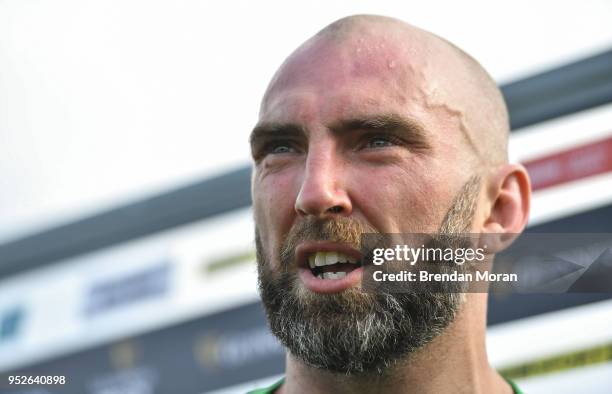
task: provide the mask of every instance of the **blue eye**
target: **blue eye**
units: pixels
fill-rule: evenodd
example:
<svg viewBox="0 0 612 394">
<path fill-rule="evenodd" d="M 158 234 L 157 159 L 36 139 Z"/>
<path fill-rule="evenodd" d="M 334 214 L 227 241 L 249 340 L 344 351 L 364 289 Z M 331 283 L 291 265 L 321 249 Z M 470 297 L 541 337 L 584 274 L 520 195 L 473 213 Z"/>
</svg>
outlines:
<svg viewBox="0 0 612 394">
<path fill-rule="evenodd" d="M 271 138 L 267 140 L 252 142 L 251 145 L 251 153 L 254 160 L 258 163 L 266 157 L 268 156 L 282 158 L 284 159 L 294 155 L 302 153 L 304 151 L 302 141 L 286 138 Z"/>
<path fill-rule="evenodd" d="M 369 139 L 366 145 L 369 148 L 382 148 L 396 145 L 396 143 L 392 138 L 385 136 L 376 136 L 374 137 Z"/>
<path fill-rule="evenodd" d="M 280 144 L 271 147 L 270 152 L 270 153 L 275 154 L 290 153 L 295 151 L 293 148 L 288 145 Z"/>
</svg>

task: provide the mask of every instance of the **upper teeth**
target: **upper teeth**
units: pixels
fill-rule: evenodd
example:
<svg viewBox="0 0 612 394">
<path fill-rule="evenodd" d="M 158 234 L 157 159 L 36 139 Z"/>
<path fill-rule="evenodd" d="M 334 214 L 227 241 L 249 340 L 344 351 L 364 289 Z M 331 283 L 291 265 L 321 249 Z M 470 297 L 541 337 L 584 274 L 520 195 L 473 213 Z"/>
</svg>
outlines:
<svg viewBox="0 0 612 394">
<path fill-rule="evenodd" d="M 357 264 L 357 259 L 339 252 L 317 252 L 310 255 L 308 260 L 310 268 L 314 268 L 316 266 L 321 266 L 330 265 L 338 263 L 350 263 Z"/>
</svg>

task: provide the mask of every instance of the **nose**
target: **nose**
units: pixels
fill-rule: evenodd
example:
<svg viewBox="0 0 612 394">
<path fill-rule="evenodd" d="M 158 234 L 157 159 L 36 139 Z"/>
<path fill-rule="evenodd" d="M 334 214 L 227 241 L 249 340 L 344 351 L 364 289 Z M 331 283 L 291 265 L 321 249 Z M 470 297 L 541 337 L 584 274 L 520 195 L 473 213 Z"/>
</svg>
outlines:
<svg viewBox="0 0 612 394">
<path fill-rule="evenodd" d="M 352 210 L 352 206 L 350 198 L 345 187 L 345 179 L 343 179 L 343 166 L 340 160 L 332 150 L 328 149 L 325 151 L 314 152 L 310 151 L 306 160 L 301 187 L 295 203 L 295 209 L 298 214 L 302 216 L 312 215 L 321 218 L 328 216 L 339 215 L 348 216 Z"/>
</svg>

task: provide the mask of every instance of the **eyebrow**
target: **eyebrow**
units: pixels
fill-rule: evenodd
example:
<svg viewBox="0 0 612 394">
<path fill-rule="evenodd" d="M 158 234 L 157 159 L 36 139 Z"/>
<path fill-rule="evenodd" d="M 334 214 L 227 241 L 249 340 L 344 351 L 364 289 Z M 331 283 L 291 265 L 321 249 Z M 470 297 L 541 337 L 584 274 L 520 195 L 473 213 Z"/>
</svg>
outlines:
<svg viewBox="0 0 612 394">
<path fill-rule="evenodd" d="M 253 129 L 249 138 L 249 142 L 252 146 L 261 140 L 277 137 L 297 137 L 306 135 L 305 129 L 300 125 L 292 123 L 285 123 L 265 122 L 257 125 Z"/>
<path fill-rule="evenodd" d="M 395 114 L 384 114 L 379 115 L 359 117 L 338 121 L 331 125 L 330 129 L 335 133 L 339 134 L 356 130 L 388 133 L 392 133 L 402 137 L 408 142 L 419 148 L 427 149 L 431 147 L 428 141 L 426 129 L 418 122 Z"/>
</svg>

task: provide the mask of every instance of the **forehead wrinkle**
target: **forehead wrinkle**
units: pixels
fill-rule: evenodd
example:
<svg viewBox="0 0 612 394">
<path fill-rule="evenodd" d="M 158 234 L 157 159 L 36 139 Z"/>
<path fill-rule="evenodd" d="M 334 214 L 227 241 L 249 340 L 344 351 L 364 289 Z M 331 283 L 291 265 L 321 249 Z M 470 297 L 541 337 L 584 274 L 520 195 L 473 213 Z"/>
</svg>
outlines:
<svg viewBox="0 0 612 394">
<path fill-rule="evenodd" d="M 424 129 L 423 122 L 419 121 L 411 107 L 411 103 L 417 103 L 417 95 L 413 92 L 403 92 L 395 86 L 384 87 L 378 86 L 378 81 L 371 79 L 363 79 L 337 90 L 306 88 L 299 87 L 281 91 L 275 91 L 263 106 L 260 113 L 260 120 L 265 121 L 284 122 L 300 124 L 307 124 L 314 122 L 329 125 L 338 119 L 369 119 L 387 116 L 387 121 L 400 120 L 417 125 Z"/>
</svg>

